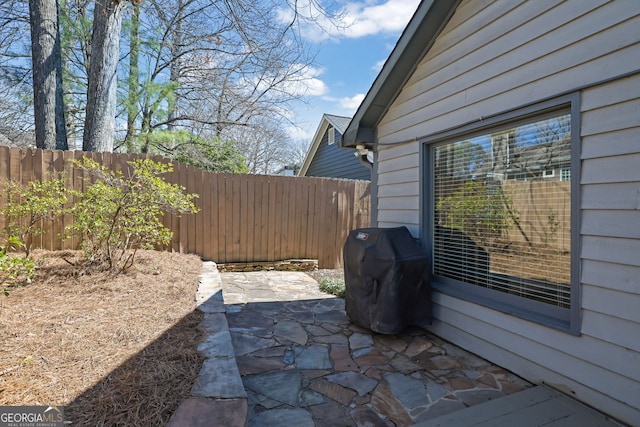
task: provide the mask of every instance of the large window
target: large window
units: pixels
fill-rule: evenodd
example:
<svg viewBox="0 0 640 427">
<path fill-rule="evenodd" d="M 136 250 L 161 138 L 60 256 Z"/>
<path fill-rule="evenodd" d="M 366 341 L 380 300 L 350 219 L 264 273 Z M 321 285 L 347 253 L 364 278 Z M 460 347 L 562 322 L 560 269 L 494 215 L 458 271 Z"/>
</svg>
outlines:
<svg viewBox="0 0 640 427">
<path fill-rule="evenodd" d="M 576 329 L 571 324 L 572 310 L 576 295 L 572 280 L 572 214 L 572 145 L 572 121 L 571 106 L 564 104 L 537 114 L 503 120 L 495 119 L 496 124 L 431 142 L 426 145 L 428 166 L 425 170 L 430 197 L 426 205 L 432 253 L 432 272 L 439 289 L 518 315 L 565 329 Z"/>
</svg>

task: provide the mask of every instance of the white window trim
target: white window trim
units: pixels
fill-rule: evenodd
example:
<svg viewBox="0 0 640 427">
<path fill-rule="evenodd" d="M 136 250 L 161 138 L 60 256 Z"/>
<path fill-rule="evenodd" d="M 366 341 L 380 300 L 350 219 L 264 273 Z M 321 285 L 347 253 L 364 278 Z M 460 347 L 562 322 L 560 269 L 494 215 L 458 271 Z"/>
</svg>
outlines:
<svg viewBox="0 0 640 427">
<path fill-rule="evenodd" d="M 328 145 L 333 145 L 335 142 L 335 129 L 333 126 L 329 126 L 327 131 L 328 139 Z"/>
</svg>

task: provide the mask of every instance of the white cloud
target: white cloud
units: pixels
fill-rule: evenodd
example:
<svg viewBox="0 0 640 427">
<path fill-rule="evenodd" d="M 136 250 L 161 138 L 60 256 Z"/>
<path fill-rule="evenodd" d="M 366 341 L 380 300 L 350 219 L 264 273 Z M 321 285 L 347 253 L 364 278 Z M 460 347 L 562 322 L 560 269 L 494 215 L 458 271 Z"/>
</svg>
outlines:
<svg viewBox="0 0 640 427">
<path fill-rule="evenodd" d="M 382 69 L 386 61 L 387 60 L 381 60 L 377 62 L 371 67 L 372 70 L 376 72 L 380 72 Z"/>
<path fill-rule="evenodd" d="M 325 71 L 319 69 L 310 67 L 302 80 L 302 84 L 306 87 L 306 91 L 302 94 L 312 96 L 319 96 L 323 95 L 328 92 L 328 87 L 324 81 L 318 78 Z"/>
<path fill-rule="evenodd" d="M 295 97 L 303 96 L 322 96 L 328 92 L 328 85 L 319 77 L 324 73 L 324 69 L 299 64 L 297 67 L 301 70 L 296 78 L 287 80 L 282 85 L 282 90 Z M 258 88 L 265 89 L 268 82 L 252 82 L 253 85 L 257 85 Z"/>
<path fill-rule="evenodd" d="M 298 1 L 298 9 L 307 19 L 300 21 L 303 36 L 310 40 L 315 42 L 332 38 L 356 38 L 378 34 L 398 33 L 403 30 L 416 10 L 420 0 L 367 0 L 346 2 L 345 6 L 335 14 L 341 18 L 336 22 L 329 19 L 316 8 L 313 2 L 306 1 Z M 291 10 L 280 9 L 278 18 L 283 22 L 291 22 L 294 14 Z"/>
<path fill-rule="evenodd" d="M 284 129 L 290 137 L 295 141 L 309 141 L 313 138 L 314 134 L 313 130 L 310 128 L 306 129 L 300 126 L 289 126 Z"/>
<path fill-rule="evenodd" d="M 355 38 L 370 35 L 381 33 L 393 33 L 402 31 L 406 26 L 419 4 L 419 0 L 387 0 L 386 2 L 373 5 L 369 2 L 361 3 L 349 3 L 345 9 L 346 15 L 345 19 L 349 27 L 344 31 L 347 37 Z"/>
<path fill-rule="evenodd" d="M 356 111 L 359 106 L 365 98 L 365 94 L 360 93 L 350 97 L 345 97 L 339 98 L 326 96 L 322 97 L 322 100 L 330 103 L 335 104 L 337 109 L 342 110 L 341 113 L 346 114 L 353 115 Z"/>
<path fill-rule="evenodd" d="M 346 111 L 351 115 L 355 113 L 357 109 L 365 98 L 365 94 L 357 94 L 351 97 L 344 97 L 339 100 L 338 104 L 340 108 Z"/>
</svg>

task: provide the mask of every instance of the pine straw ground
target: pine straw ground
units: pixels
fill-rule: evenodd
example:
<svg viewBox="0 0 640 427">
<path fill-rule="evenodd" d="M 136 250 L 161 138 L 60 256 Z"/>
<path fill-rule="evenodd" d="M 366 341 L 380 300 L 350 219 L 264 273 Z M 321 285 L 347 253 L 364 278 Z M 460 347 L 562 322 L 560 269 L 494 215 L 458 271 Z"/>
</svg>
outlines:
<svg viewBox="0 0 640 427">
<path fill-rule="evenodd" d="M 202 338 L 197 326 L 201 319 L 201 313 L 195 310 L 194 298 L 202 261 L 197 257 L 164 252 L 140 251 L 135 266 L 128 272 L 114 278 L 102 272 L 87 273 L 85 269 L 72 266 L 62 258 L 73 261 L 79 253 L 38 251 L 34 254 L 39 263 L 38 275 L 32 284 L 24 288 L 14 289 L 8 297 L 0 296 L 0 405 L 65 405 L 65 418 L 74 425 L 103 426 L 163 426 L 188 394 L 203 363 L 195 348 Z"/>
</svg>

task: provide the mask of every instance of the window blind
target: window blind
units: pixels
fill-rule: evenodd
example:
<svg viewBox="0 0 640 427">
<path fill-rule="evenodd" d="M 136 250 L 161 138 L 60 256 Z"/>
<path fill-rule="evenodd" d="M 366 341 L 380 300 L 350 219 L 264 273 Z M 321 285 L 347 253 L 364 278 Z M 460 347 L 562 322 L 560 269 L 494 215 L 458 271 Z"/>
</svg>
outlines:
<svg viewBox="0 0 640 427">
<path fill-rule="evenodd" d="M 565 308 L 570 308 L 571 200 L 571 122 L 569 113 L 562 112 L 462 140 L 443 143 L 432 147 L 433 195 L 434 274 L 475 286 L 479 286 Z"/>
</svg>

